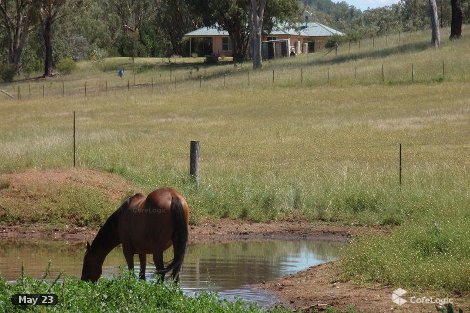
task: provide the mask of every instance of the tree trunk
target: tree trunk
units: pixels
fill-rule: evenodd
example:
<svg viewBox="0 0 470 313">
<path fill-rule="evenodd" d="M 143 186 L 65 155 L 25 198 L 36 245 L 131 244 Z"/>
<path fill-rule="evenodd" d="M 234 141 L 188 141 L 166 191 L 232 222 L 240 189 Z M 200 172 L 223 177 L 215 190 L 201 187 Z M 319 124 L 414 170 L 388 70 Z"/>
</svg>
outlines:
<svg viewBox="0 0 470 313">
<path fill-rule="evenodd" d="M 240 29 L 232 29 L 229 33 L 232 43 L 232 47 L 233 59 L 234 63 L 241 62 L 245 59 L 247 50 L 247 46 L 246 37 L 245 33 Z"/>
<path fill-rule="evenodd" d="M 431 17 L 432 37 L 432 43 L 436 48 L 439 47 L 440 43 L 439 21 L 438 17 L 436 0 L 429 0 L 430 13 Z"/>
<path fill-rule="evenodd" d="M 52 76 L 53 62 L 52 40 L 51 36 L 52 20 L 49 16 L 44 19 L 43 26 L 43 35 L 45 47 L 44 71 L 44 77 L 51 76 Z"/>
<path fill-rule="evenodd" d="M 24 45 L 30 30 L 30 25 L 29 6 L 21 5 L 22 6 L 16 5 L 16 8 L 10 16 L 5 4 L 4 7 L 0 7 L 0 19 L 3 19 L 3 26 L 7 34 L 6 38 L 8 45 L 8 60 L 10 64 L 14 64 L 17 73 L 19 74 L 20 70 L 20 63 Z"/>
<path fill-rule="evenodd" d="M 248 57 L 251 58 L 253 57 L 253 52 L 254 46 L 252 30 L 253 28 L 252 24 L 251 11 L 251 3 L 248 5 L 247 12 L 249 12 L 248 25 L 249 34 L 248 37 L 248 48 L 249 50 Z"/>
<path fill-rule="evenodd" d="M 462 30 L 463 14 L 460 0 L 451 0 L 452 11 L 451 32 L 450 39 L 459 39 L 461 36 Z"/>
<path fill-rule="evenodd" d="M 266 0 L 251 0 L 251 32 L 253 47 L 253 53 L 252 57 L 253 65 L 253 69 L 262 69 L 262 47 L 261 43 L 262 39 L 262 31 L 264 12 L 265 7 L 266 3 Z"/>
</svg>

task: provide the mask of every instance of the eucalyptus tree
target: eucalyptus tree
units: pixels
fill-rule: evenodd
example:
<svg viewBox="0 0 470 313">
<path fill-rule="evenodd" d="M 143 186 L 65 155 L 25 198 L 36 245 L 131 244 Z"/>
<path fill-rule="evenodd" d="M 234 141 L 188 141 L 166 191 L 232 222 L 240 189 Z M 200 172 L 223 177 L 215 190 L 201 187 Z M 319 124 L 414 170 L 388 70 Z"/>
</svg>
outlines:
<svg viewBox="0 0 470 313">
<path fill-rule="evenodd" d="M 182 40 L 185 33 L 191 30 L 193 24 L 193 20 L 190 14 L 188 4 L 183 0 L 157 0 L 156 17 L 156 27 L 161 31 L 164 36 L 171 44 L 171 53 L 178 55 L 183 55 L 183 44 Z"/>
<path fill-rule="evenodd" d="M 203 25 L 210 27 L 216 25 L 220 29 L 228 32 L 232 44 L 233 58 L 236 63 L 245 59 L 247 55 L 252 24 L 252 0 L 185 0 L 194 16 L 193 20 L 195 25 L 200 20 Z M 261 27 L 261 31 L 265 33 L 270 31 L 274 24 L 292 20 L 299 16 L 299 8 L 297 0 L 262 0 L 264 4 Z"/>
<path fill-rule="evenodd" d="M 67 7 L 72 8 L 77 8 L 84 4 L 82 0 L 39 0 L 39 16 L 42 34 L 44 42 L 44 77 L 53 75 L 53 53 L 52 30 L 53 25 L 60 19 L 66 15 L 67 10 L 65 10 Z"/>
<path fill-rule="evenodd" d="M 153 54 L 148 51 L 153 49 L 148 47 L 154 44 L 155 38 L 147 40 L 147 35 L 153 30 L 154 35 L 156 26 L 154 24 L 157 11 L 157 5 L 159 1 L 153 0 L 103 0 L 103 6 L 109 17 L 112 17 L 109 22 L 117 42 L 119 54 L 129 56 L 147 56 Z"/>
<path fill-rule="evenodd" d="M 8 62 L 15 65 L 17 73 L 20 69 L 20 61 L 24 46 L 27 40 L 28 35 L 34 26 L 38 17 L 37 12 L 36 2 L 32 0 L 0 0 L 0 28 L 7 46 Z"/>
<path fill-rule="evenodd" d="M 452 12 L 451 28 L 451 32 L 450 39 L 457 39 L 461 37 L 462 30 L 463 14 L 462 8 L 460 0 L 451 0 Z"/>
<path fill-rule="evenodd" d="M 439 18 L 438 20 L 438 17 L 436 0 L 429 0 L 429 4 L 431 19 L 432 40 L 431 41 L 435 48 L 439 47 L 440 43 Z"/>
<path fill-rule="evenodd" d="M 245 59 L 247 54 L 249 27 L 248 23 L 249 17 L 249 0 L 185 0 L 189 7 L 194 17 L 195 25 L 198 20 L 204 25 L 208 27 L 217 27 L 228 32 L 232 45 L 232 49 L 234 61 L 237 62 Z"/>
<path fill-rule="evenodd" d="M 251 32 L 252 51 L 252 55 L 253 69 L 262 69 L 262 34 L 264 15 L 267 0 L 251 0 L 250 18 Z"/>
</svg>

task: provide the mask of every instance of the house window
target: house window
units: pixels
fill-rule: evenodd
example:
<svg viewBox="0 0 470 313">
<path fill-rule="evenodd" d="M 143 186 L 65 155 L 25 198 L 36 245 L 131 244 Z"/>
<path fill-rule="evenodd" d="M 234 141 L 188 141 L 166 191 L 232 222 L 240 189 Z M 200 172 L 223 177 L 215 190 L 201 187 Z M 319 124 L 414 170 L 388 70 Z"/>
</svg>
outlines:
<svg viewBox="0 0 470 313">
<path fill-rule="evenodd" d="M 231 50 L 231 44 L 229 38 L 230 37 L 223 37 L 222 40 L 222 50 L 227 51 Z"/>
<path fill-rule="evenodd" d="M 270 41 L 275 40 L 278 38 L 269 36 L 268 38 L 267 36 L 267 41 Z"/>
</svg>

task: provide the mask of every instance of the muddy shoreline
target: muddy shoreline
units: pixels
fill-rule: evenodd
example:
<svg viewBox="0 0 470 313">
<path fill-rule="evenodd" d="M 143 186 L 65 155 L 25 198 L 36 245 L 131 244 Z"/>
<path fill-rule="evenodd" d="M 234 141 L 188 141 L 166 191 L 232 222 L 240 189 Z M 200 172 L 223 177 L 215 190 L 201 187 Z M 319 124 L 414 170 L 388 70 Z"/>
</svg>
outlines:
<svg viewBox="0 0 470 313">
<path fill-rule="evenodd" d="M 367 227 L 355 227 L 330 225 L 326 224 L 314 224 L 302 221 L 284 221 L 272 223 L 256 223 L 238 220 L 222 219 L 220 220 L 208 220 L 196 225 L 190 225 L 190 243 L 219 242 L 224 242 L 238 240 L 271 240 L 275 239 L 292 240 L 304 239 L 307 240 L 322 240 L 346 242 L 358 235 L 368 233 L 379 232 L 383 232 L 383 229 L 374 229 Z M 0 240 L 16 240 L 27 239 L 60 240 L 72 242 L 79 242 L 92 241 L 98 230 L 99 229 L 90 229 L 83 227 L 74 227 L 56 228 L 45 225 L 0 225 Z"/>
</svg>

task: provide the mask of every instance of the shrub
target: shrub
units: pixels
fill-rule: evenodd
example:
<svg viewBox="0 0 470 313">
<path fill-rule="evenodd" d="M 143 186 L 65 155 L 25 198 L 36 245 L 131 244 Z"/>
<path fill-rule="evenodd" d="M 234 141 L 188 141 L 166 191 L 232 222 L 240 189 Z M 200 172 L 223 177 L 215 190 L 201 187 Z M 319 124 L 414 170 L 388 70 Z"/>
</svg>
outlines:
<svg viewBox="0 0 470 313">
<path fill-rule="evenodd" d="M 14 77 L 16 73 L 16 69 L 14 64 L 0 64 L 0 78 L 5 82 L 12 82 Z"/>
<path fill-rule="evenodd" d="M 31 74 L 36 72 L 40 72 L 43 68 L 43 64 L 41 60 L 38 56 L 34 49 L 28 46 L 23 50 L 23 52 L 21 56 L 21 71 L 25 76 L 26 77 L 30 77 Z"/>
<path fill-rule="evenodd" d="M 76 69 L 77 65 L 72 59 L 67 57 L 60 60 L 57 65 L 57 68 L 61 74 L 69 74 L 74 70 Z"/>
</svg>

